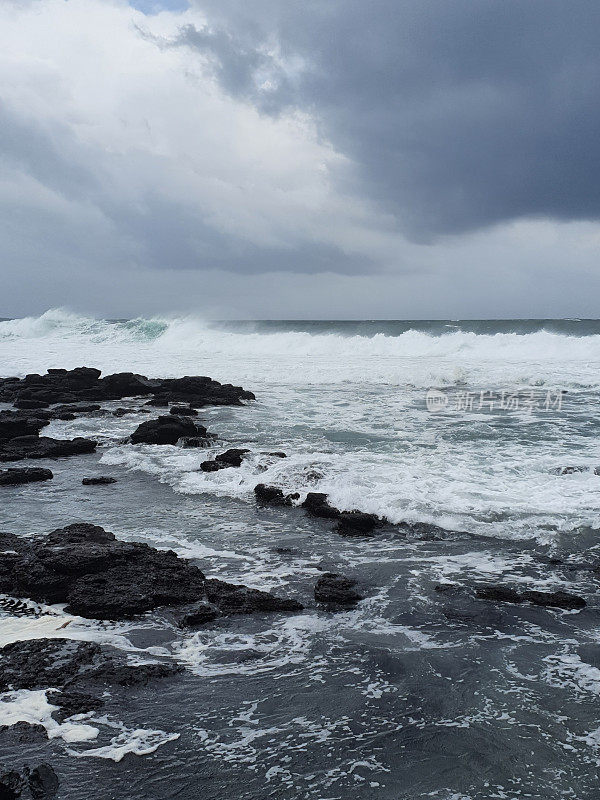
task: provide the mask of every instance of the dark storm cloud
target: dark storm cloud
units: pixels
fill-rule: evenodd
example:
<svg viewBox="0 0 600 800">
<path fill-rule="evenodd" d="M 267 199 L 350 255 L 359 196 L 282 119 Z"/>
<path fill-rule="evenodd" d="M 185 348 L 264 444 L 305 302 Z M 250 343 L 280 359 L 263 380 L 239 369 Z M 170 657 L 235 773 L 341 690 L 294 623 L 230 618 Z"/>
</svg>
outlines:
<svg viewBox="0 0 600 800">
<path fill-rule="evenodd" d="M 446 233 L 458 233 L 521 217 L 546 216 L 563 220 L 597 219 L 600 215 L 600 4 L 595 0 L 452 0 L 253 0 L 196 0 L 210 19 L 210 30 L 184 29 L 180 41 L 208 53 L 217 65 L 216 72 L 227 92 L 245 97 L 271 113 L 295 106 L 314 112 L 332 143 L 356 162 L 360 177 L 360 189 L 395 214 L 399 225 L 414 238 L 424 241 Z M 304 66 L 293 78 L 264 54 L 275 41 L 284 59 L 301 59 Z M 260 90 L 260 74 L 271 70 L 273 89 Z"/>
</svg>

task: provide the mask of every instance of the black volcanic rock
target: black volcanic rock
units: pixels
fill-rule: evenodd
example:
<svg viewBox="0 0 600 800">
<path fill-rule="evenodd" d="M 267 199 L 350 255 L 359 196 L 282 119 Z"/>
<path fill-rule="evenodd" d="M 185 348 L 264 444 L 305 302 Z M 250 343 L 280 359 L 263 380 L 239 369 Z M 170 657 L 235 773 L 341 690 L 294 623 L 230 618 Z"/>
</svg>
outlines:
<svg viewBox="0 0 600 800">
<path fill-rule="evenodd" d="M 289 506 L 293 504 L 293 501 L 299 499 L 299 494 L 296 493 L 285 495 L 281 489 L 261 483 L 255 486 L 254 491 L 256 498 L 260 503 L 274 505 L 284 505 Z"/>
<path fill-rule="evenodd" d="M 7 411 L 2 411 L 0 414 L 0 448 L 2 443 L 17 437 L 28 436 L 37 436 L 42 428 L 49 424 L 49 420 L 36 415 L 25 415 L 21 412 Z"/>
<path fill-rule="evenodd" d="M 145 376 L 129 372 L 119 373 L 102 377 L 99 370 L 86 367 L 80 367 L 72 370 L 50 369 L 46 375 L 30 374 L 23 379 L 13 378 L 0 379 L 0 402 L 24 404 L 30 409 L 34 403 L 36 408 L 56 403 L 68 404 L 72 403 L 117 400 L 128 397 L 152 396 L 156 404 L 185 403 L 196 408 L 208 405 L 241 405 L 243 401 L 255 399 L 253 394 L 238 386 L 223 384 L 203 376 L 189 376 L 173 379 L 150 379 Z"/>
<path fill-rule="evenodd" d="M 216 455 L 214 460 L 205 461 L 201 463 L 200 468 L 202 471 L 209 472 L 217 471 L 221 469 L 240 466 L 246 454 L 251 451 L 247 449 L 230 449 L 220 454 Z"/>
<path fill-rule="evenodd" d="M 521 593 L 507 587 L 492 585 L 493 586 L 478 587 L 475 593 L 477 598 L 481 599 L 519 604 L 524 602 L 528 602 L 539 606 L 572 610 L 580 609 L 586 607 L 586 601 L 579 596 L 561 591 L 551 592 L 528 590 Z"/>
<path fill-rule="evenodd" d="M 131 443 L 136 444 L 141 443 L 159 445 L 175 445 L 180 438 L 187 437 L 206 436 L 207 432 L 203 426 L 197 425 L 189 418 L 171 415 L 167 416 L 161 416 L 156 419 L 146 421 L 140 424 L 131 436 Z"/>
<path fill-rule="evenodd" d="M 56 530 L 41 539 L 23 541 L 5 534 L 5 541 L 0 535 L 0 547 L 5 547 L 7 552 L 0 552 L 0 591 L 16 597 L 27 597 L 39 602 L 66 603 L 68 612 L 95 619 L 118 619 L 129 618 L 161 606 L 175 606 L 207 601 L 215 605 L 221 613 L 248 613 L 254 610 L 297 610 L 300 606 L 296 602 L 278 598 L 268 593 L 205 578 L 201 570 L 189 561 L 179 557 L 172 551 L 157 550 L 144 543 L 119 541 L 111 533 L 98 526 L 81 523 Z"/>
<path fill-rule="evenodd" d="M 170 408 L 169 413 L 176 416 L 197 416 L 198 414 L 197 410 L 189 406 L 174 406 Z"/>
<path fill-rule="evenodd" d="M 53 474 L 50 470 L 41 468 L 10 468 L 5 470 L 0 470 L 0 486 L 16 485 L 49 480 L 53 478 Z"/>
<path fill-rule="evenodd" d="M 117 481 L 114 477 L 106 476 L 98 476 L 96 477 L 82 478 L 82 484 L 87 486 L 92 485 L 108 485 L 116 483 Z"/>
<path fill-rule="evenodd" d="M 345 607 L 352 607 L 364 598 L 352 588 L 356 585 L 357 581 L 335 573 L 324 573 L 318 580 L 315 586 L 314 591 L 315 599 L 319 602 L 329 605 Z"/>
<path fill-rule="evenodd" d="M 340 511 L 329 504 L 326 493 L 309 492 L 301 506 L 310 514 L 308 515 L 328 519 L 339 519 L 341 515 Z"/>
<path fill-rule="evenodd" d="M 30 436 L 22 436 L 14 438 L 7 442 L 0 443 L 0 462 L 22 460 L 28 458 L 35 459 L 63 457 L 90 453 L 96 451 L 97 441 L 79 437 L 71 440 L 63 440 L 46 437 Z"/>
<path fill-rule="evenodd" d="M 358 511 L 353 511 L 349 512 L 341 512 L 339 516 L 339 522 L 337 528 L 337 532 L 345 536 L 368 536 L 373 534 L 374 529 L 382 525 L 382 520 L 376 515 Z"/>
</svg>

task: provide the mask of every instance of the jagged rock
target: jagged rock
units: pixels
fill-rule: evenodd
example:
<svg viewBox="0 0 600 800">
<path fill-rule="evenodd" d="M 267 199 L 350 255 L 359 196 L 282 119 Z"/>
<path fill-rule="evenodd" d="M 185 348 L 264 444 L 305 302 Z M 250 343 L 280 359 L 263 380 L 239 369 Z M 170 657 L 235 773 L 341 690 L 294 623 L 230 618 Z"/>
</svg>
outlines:
<svg viewBox="0 0 600 800">
<path fill-rule="evenodd" d="M 106 476 L 98 476 L 96 477 L 82 478 L 82 485 L 107 485 L 116 483 L 117 481 L 114 477 Z"/>
<path fill-rule="evenodd" d="M 244 587 L 206 579 L 201 570 L 189 561 L 179 557 L 172 551 L 157 550 L 144 543 L 118 541 L 112 533 L 98 526 L 82 523 L 56 530 L 41 539 L 26 540 L 0 535 L 0 591 L 16 597 L 27 597 L 38 602 L 67 603 L 68 612 L 95 619 L 118 619 L 129 618 L 161 606 L 176 606 L 207 600 L 217 606 L 222 613 L 248 613 L 241 610 L 295 610 L 300 607 L 297 603 Z"/>
<path fill-rule="evenodd" d="M 309 492 L 301 505 L 307 512 L 311 516 L 328 519 L 340 519 L 341 512 L 329 504 L 325 493 Z"/>
<path fill-rule="evenodd" d="M 275 505 L 284 505 L 289 506 L 293 505 L 293 501 L 299 499 L 299 494 L 295 493 L 284 495 L 283 491 L 279 488 L 263 484 L 259 484 L 255 486 L 254 491 L 256 498 L 260 503 Z"/>
<path fill-rule="evenodd" d="M 146 421 L 140 424 L 136 430 L 131 436 L 131 443 L 136 444 L 143 443 L 157 445 L 174 445 L 183 437 L 205 436 L 207 432 L 203 426 L 197 425 L 191 420 L 185 417 L 170 416 L 161 416 L 156 419 Z"/>
<path fill-rule="evenodd" d="M 13 404 L 15 408 L 20 409 L 25 409 L 30 410 L 41 409 L 49 407 L 51 403 L 49 401 L 21 398 L 16 400 Z"/>
<path fill-rule="evenodd" d="M 63 689 L 53 691 L 48 693 L 47 697 L 50 704 L 54 706 L 58 706 L 58 709 L 52 713 L 52 717 L 58 721 L 62 722 L 73 715 L 87 713 L 99 710 L 104 704 L 102 699 L 85 692 L 78 691 L 72 687 L 68 687 Z"/>
<path fill-rule="evenodd" d="M 29 436 L 20 436 L 0 444 L 0 462 L 22 460 L 26 458 L 37 459 L 63 457 L 90 453 L 96 451 L 97 441 L 79 437 L 71 440 L 60 440 L 47 437 Z"/>
<path fill-rule="evenodd" d="M 172 406 L 169 412 L 171 415 L 182 416 L 197 416 L 198 414 L 197 410 L 189 406 Z"/>
<path fill-rule="evenodd" d="M 567 466 L 557 467 L 551 470 L 551 474 L 561 475 L 565 475 L 585 472 L 589 471 L 589 467 L 580 465 L 578 466 Z"/>
<path fill-rule="evenodd" d="M 41 468 L 10 468 L 5 470 L 0 470 L 0 486 L 17 485 L 35 482 L 39 482 L 49 480 L 53 478 L 53 474 L 50 470 Z"/>
<path fill-rule="evenodd" d="M 214 460 L 202 462 L 200 468 L 202 471 L 209 472 L 217 471 L 221 469 L 240 466 L 246 453 L 251 452 L 246 449 L 230 449 L 225 452 L 217 455 Z"/>
<path fill-rule="evenodd" d="M 100 377 L 100 371 L 92 368 L 80 367 L 72 370 L 51 369 L 46 375 L 30 374 L 23 379 L 13 378 L 0 380 L 0 402 L 37 403 L 69 403 L 85 401 L 108 401 L 131 397 L 154 395 L 155 404 L 186 403 L 196 407 L 211 405 L 241 405 L 243 401 L 255 399 L 253 394 L 230 384 L 222 384 L 204 376 L 190 376 L 174 379 L 149 379 L 145 376 L 127 372 Z"/>
<path fill-rule="evenodd" d="M 334 573 L 325 573 L 318 580 L 314 589 L 314 594 L 316 601 L 329 605 L 345 607 L 352 607 L 364 598 L 352 588 L 356 585 L 357 581 Z"/>
</svg>

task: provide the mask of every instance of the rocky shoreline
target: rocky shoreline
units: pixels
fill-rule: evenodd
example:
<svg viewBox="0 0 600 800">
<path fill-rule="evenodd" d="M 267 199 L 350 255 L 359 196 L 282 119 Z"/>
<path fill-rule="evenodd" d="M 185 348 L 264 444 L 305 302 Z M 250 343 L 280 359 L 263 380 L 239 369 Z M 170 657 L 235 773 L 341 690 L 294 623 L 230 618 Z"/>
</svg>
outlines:
<svg viewBox="0 0 600 800">
<path fill-rule="evenodd" d="M 28 538 L 0 532 L 0 593 L 40 603 L 63 604 L 65 613 L 93 620 L 130 620 L 158 610 L 184 631 L 220 625 L 227 618 L 239 615 L 298 613 L 312 603 L 325 612 L 345 612 L 364 600 L 357 578 L 327 571 L 317 579 L 312 596 L 298 600 L 209 577 L 193 561 L 139 542 L 124 541 L 97 524 L 73 523 L 44 534 L 34 531 Z M 155 380 L 129 372 L 102 377 L 99 370 L 83 367 L 72 370 L 50 369 L 47 374 L 0 379 L 0 401 L 14 407 L 0 412 L 0 461 L 8 465 L 0 471 L 0 493 L 23 484 L 44 483 L 53 479 L 53 472 L 46 467 L 12 466 L 12 462 L 69 458 L 95 452 L 98 442 L 90 438 L 58 439 L 39 435 L 53 421 L 106 413 L 124 416 L 133 409 L 104 410 L 101 404 L 127 398 L 140 400 L 139 412 L 167 411 L 137 424 L 127 440 L 132 444 L 201 448 L 214 445 L 218 436 L 196 420 L 197 409 L 212 405 L 239 406 L 256 398 L 249 390 L 200 376 Z M 115 648 L 90 642 L 76 642 L 66 637 L 12 642 L 0 649 L 0 693 L 51 688 L 52 717 L 58 722 L 103 708 L 106 687 L 141 685 L 174 677 L 182 668 L 161 662 L 132 667 Z M 424 523 L 391 524 L 388 520 L 359 510 L 338 510 L 324 492 L 286 493 L 278 487 L 259 482 L 254 491 L 258 506 L 293 509 L 325 524 L 343 538 L 369 538 L 387 534 L 435 541 L 467 534 Z M 584 598 L 562 591 L 541 591 L 498 585 L 459 586 L 445 582 L 434 587 L 437 598 L 447 606 L 467 600 L 477 603 L 525 604 L 577 612 L 587 606 Z M 48 764 L 18 766 L 0 774 L 0 797 L 54 798 L 58 789 L 58 779 Z M 200 463 L 200 471 L 209 473 L 239 468 L 252 451 L 246 448 L 230 448 Z M 20 721 L 0 734 L 16 737 L 34 734 Z M 115 484 L 113 476 L 97 476 L 81 480 L 87 486 Z M 263 454 L 277 459 L 287 455 L 280 451 Z"/>
</svg>

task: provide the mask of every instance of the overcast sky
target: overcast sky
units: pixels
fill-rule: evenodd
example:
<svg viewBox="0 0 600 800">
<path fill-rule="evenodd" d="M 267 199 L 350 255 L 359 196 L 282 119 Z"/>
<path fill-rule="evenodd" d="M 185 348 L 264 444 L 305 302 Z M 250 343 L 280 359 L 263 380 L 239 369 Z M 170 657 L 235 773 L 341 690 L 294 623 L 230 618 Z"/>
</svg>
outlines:
<svg viewBox="0 0 600 800">
<path fill-rule="evenodd" d="M 109 317 L 191 311 L 218 318 L 410 318 L 600 316 L 600 1 L 586 0 L 131 0 L 0 0 L 0 317 L 33 314 L 58 306 Z"/>
</svg>

